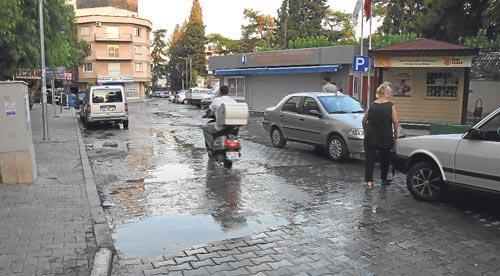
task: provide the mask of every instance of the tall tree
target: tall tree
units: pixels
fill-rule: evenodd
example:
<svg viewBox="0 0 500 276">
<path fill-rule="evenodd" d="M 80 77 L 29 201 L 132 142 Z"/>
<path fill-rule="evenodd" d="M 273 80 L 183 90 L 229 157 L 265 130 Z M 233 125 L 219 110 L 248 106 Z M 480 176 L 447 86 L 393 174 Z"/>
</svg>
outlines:
<svg viewBox="0 0 500 276">
<path fill-rule="evenodd" d="M 373 14 L 376 18 L 378 16 L 383 18 L 382 26 L 379 29 L 382 33 L 399 35 L 407 33 L 413 30 L 413 25 L 416 18 L 425 12 L 424 0 L 375 0 L 374 2 Z"/>
<path fill-rule="evenodd" d="M 166 74 L 166 63 L 165 65 L 166 60 L 165 58 L 167 55 L 166 49 L 167 47 L 165 40 L 166 34 L 166 29 L 160 29 L 153 32 L 153 37 L 154 35 L 151 55 L 152 61 L 152 79 L 153 85 L 157 85 L 159 79 Z"/>
<path fill-rule="evenodd" d="M 425 6 L 426 12 L 417 16 L 415 23 L 415 31 L 422 34 L 425 37 L 433 38 L 454 43 L 458 42 L 459 38 L 473 36 L 477 34 L 484 24 L 485 12 L 490 5 L 491 0 L 425 0 Z"/>
<path fill-rule="evenodd" d="M 185 29 L 185 33 L 182 38 L 182 42 L 184 49 L 182 57 L 186 57 L 191 58 L 192 62 L 192 75 L 195 76 L 199 75 L 204 77 L 207 73 L 206 66 L 207 64 L 205 52 L 205 27 L 203 21 L 202 8 L 200 4 L 199 0 L 193 0 L 190 16 Z"/>
<path fill-rule="evenodd" d="M 314 37 L 324 35 L 324 31 L 322 23 L 327 7 L 327 0 L 282 0 L 288 3 L 283 3 L 278 15 L 278 33 L 280 34 L 280 38 L 286 37 L 287 41 L 302 37 Z M 281 39 L 279 43 L 283 43 Z M 287 45 L 279 45 L 283 47 Z"/>
<path fill-rule="evenodd" d="M 251 52 L 255 50 L 260 50 L 264 48 L 271 48 L 275 40 L 276 23 L 273 17 L 269 15 L 265 15 L 261 14 L 257 11 L 250 9 L 245 9 L 244 12 L 245 19 L 248 21 L 248 24 L 242 26 L 242 32 L 241 47 L 240 51 L 245 52 Z"/>
<path fill-rule="evenodd" d="M 0 50 L 0 79 L 6 79 L 11 78 L 18 68 L 26 67 L 28 68 L 39 67 L 40 56 L 39 45 L 37 1 L 1 0 L 0 5 Z M 47 66 L 52 67 L 56 67 L 63 66 L 67 68 L 72 68 L 81 64 L 90 51 L 89 46 L 84 42 L 77 39 L 77 27 L 74 13 L 73 6 L 66 4 L 64 0 L 46 0 L 44 3 L 44 25 L 46 57 Z"/>
<path fill-rule="evenodd" d="M 288 48 L 288 8 L 289 0 L 283 0 L 280 9 L 277 11 L 278 17 L 275 21 L 276 21 L 277 27 L 277 37 L 278 43 L 281 47 L 286 48 Z"/>
<path fill-rule="evenodd" d="M 184 67 L 183 61 L 178 57 L 182 57 L 184 55 L 184 51 L 182 43 L 184 38 L 183 37 L 185 33 L 186 24 L 185 22 L 182 26 L 176 25 L 173 32 L 168 44 L 169 48 L 168 49 L 167 54 L 169 61 L 166 70 L 168 77 L 170 89 L 177 91 L 181 89 L 184 78 L 183 71 L 184 73 Z"/>
<path fill-rule="evenodd" d="M 328 8 L 325 13 L 323 24 L 326 29 L 326 35 L 330 41 L 349 41 L 354 42 L 355 38 L 355 29 L 350 19 L 351 15 L 340 11 L 336 11 L 330 8 Z"/>
<path fill-rule="evenodd" d="M 238 53 L 239 49 L 239 45 L 240 41 L 228 38 L 218 33 L 212 33 L 214 34 L 209 34 L 206 38 L 206 40 L 207 44 L 211 44 L 215 53 L 219 54 L 220 55 L 225 55 Z"/>
</svg>

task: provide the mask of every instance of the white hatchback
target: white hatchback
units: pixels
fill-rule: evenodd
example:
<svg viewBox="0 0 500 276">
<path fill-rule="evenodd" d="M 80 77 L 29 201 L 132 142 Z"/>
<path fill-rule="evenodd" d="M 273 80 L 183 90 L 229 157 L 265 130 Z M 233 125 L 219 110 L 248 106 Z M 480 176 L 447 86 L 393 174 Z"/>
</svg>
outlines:
<svg viewBox="0 0 500 276">
<path fill-rule="evenodd" d="M 82 107 L 82 118 L 87 128 L 96 123 L 105 122 L 123 123 L 124 128 L 128 128 L 129 123 L 128 108 L 127 100 L 122 86 L 94 86 L 90 88 L 90 92 L 86 94 L 84 104 Z"/>
<path fill-rule="evenodd" d="M 421 136 L 397 140 L 397 153 L 394 163 L 398 170 L 407 174 L 406 184 L 409 190 L 415 198 L 430 201 L 438 201 L 449 185 L 455 185 L 496 193 L 500 192 L 500 107 L 472 128 L 465 134 L 434 135 Z"/>
</svg>

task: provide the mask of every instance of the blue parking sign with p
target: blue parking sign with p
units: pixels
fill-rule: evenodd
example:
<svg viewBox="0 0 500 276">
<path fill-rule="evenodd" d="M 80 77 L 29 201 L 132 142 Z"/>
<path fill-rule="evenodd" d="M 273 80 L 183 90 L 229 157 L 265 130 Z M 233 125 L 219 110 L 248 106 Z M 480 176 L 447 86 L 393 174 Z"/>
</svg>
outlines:
<svg viewBox="0 0 500 276">
<path fill-rule="evenodd" d="M 353 62 L 352 66 L 353 68 L 353 72 L 368 72 L 370 64 L 370 60 L 368 56 L 354 56 L 353 58 Z"/>
</svg>

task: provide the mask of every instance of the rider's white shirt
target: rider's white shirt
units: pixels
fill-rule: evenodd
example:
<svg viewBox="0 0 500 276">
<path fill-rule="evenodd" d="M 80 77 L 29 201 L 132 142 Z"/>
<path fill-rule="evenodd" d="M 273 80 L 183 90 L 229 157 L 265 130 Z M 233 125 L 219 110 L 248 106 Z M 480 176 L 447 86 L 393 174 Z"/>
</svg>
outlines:
<svg viewBox="0 0 500 276">
<path fill-rule="evenodd" d="M 209 107 L 209 109 L 213 112 L 215 112 L 219 106 L 223 103 L 237 103 L 235 100 L 228 96 L 222 96 L 214 99 Z"/>
</svg>

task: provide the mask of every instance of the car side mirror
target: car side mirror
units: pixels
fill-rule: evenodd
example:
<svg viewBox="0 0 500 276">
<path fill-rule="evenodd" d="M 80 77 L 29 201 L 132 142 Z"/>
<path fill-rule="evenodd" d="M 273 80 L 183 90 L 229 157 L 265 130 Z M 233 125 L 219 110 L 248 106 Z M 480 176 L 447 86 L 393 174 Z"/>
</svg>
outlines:
<svg viewBox="0 0 500 276">
<path fill-rule="evenodd" d="M 315 116 L 321 118 L 322 116 L 321 112 L 317 110 L 309 110 L 309 115 Z"/>
<path fill-rule="evenodd" d="M 484 132 L 482 130 L 473 128 L 468 131 L 468 133 L 467 138 L 473 140 L 480 140 L 484 139 Z"/>
</svg>

